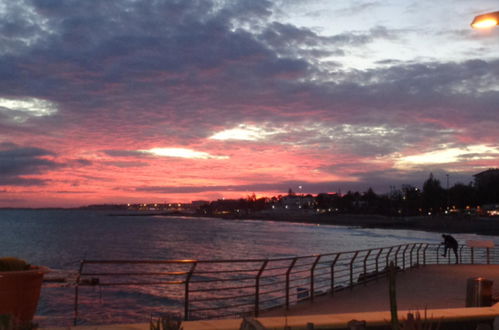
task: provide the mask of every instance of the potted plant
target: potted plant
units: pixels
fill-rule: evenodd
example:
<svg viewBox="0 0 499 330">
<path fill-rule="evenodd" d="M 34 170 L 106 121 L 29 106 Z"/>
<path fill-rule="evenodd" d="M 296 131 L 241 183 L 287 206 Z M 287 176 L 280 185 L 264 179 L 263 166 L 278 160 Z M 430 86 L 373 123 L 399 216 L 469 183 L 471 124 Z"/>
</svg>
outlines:
<svg viewBox="0 0 499 330">
<path fill-rule="evenodd" d="M 43 276 L 47 271 L 45 267 L 33 266 L 27 263 L 23 260 L 11 257 L 4 257 L 0 259 L 0 315 L 9 315 L 10 323 L 17 327 L 22 327 L 31 325 L 34 314 L 35 314 L 40 294 Z"/>
</svg>

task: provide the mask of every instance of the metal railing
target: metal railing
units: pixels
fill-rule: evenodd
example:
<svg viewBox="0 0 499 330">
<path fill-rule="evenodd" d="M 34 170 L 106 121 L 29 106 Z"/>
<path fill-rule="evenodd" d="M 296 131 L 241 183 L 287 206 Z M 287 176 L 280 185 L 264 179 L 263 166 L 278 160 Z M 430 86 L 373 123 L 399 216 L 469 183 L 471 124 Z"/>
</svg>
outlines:
<svg viewBox="0 0 499 330">
<path fill-rule="evenodd" d="M 138 290 L 151 287 L 168 299 L 168 309 L 182 315 L 183 320 L 218 318 L 230 316 L 253 315 L 258 316 L 261 311 L 277 307 L 288 307 L 302 300 L 313 301 L 317 296 L 326 294 L 333 295 L 340 290 L 351 289 L 358 285 L 364 285 L 385 276 L 387 267 L 393 261 L 399 271 L 409 270 L 415 267 L 433 264 L 448 264 L 456 262 L 453 251 L 447 251 L 447 258 L 442 256 L 444 249 L 442 245 L 421 243 L 413 243 L 388 247 L 296 257 L 268 259 L 214 260 L 82 260 L 76 281 L 74 307 L 74 323 L 76 324 L 80 315 L 80 305 L 92 304 L 88 299 L 82 301 L 83 287 L 123 287 L 127 290 Z M 462 246 L 458 250 L 459 262 L 467 264 L 499 264 L 499 248 L 470 248 Z"/>
</svg>

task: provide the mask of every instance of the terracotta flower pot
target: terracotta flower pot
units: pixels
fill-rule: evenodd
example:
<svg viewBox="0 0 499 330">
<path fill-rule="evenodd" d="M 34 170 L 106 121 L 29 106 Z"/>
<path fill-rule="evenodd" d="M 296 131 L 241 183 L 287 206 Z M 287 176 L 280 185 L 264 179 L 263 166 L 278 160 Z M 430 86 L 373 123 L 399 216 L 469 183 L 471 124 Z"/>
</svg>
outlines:
<svg viewBox="0 0 499 330">
<path fill-rule="evenodd" d="M 40 294 L 43 276 L 48 270 L 43 267 L 35 267 L 33 265 L 31 269 L 22 271 L 0 271 L 0 315 L 10 314 L 15 325 L 26 325 L 31 323 L 36 310 Z"/>
</svg>

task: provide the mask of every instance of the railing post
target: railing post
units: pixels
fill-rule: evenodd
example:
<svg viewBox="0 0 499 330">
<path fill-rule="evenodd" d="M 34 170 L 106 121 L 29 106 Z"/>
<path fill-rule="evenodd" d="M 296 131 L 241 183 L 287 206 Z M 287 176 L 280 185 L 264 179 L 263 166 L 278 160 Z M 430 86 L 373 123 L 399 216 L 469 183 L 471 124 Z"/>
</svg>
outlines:
<svg viewBox="0 0 499 330">
<path fill-rule="evenodd" d="M 413 252 L 416 246 L 416 244 L 412 244 L 412 247 L 410 251 L 410 267 L 412 270 L 413 266 Z"/>
<path fill-rule="evenodd" d="M 401 246 L 400 244 L 397 248 L 397 249 L 395 253 L 395 265 L 397 269 L 398 266 L 398 254 L 401 248 Z"/>
<path fill-rule="evenodd" d="M 376 257 L 375 261 L 376 265 L 375 264 L 376 274 L 376 279 L 378 279 L 379 269 L 379 259 L 381 255 L 383 250 L 384 250 L 384 248 L 380 248 L 380 249 Z"/>
<path fill-rule="evenodd" d="M 197 264 L 195 260 L 192 264 L 188 274 L 187 274 L 185 282 L 184 302 L 184 320 L 187 321 L 189 320 L 189 285 L 194 271 Z"/>
<path fill-rule="evenodd" d="M 314 261 L 314 262 L 310 271 L 310 294 L 311 302 L 315 301 L 314 300 L 315 291 L 314 278 L 314 274 L 315 268 L 321 257 L 321 255 L 318 255 Z"/>
<path fill-rule="evenodd" d="M 75 326 L 77 325 L 78 315 L 79 309 L 78 311 L 79 295 L 79 287 L 81 276 L 82 271 L 84 266 L 85 260 L 81 260 L 75 285 L 75 290 L 74 309 L 74 316 L 73 325 Z"/>
<path fill-rule="evenodd" d="M 255 317 L 258 317 L 259 313 L 259 302 L 260 282 L 260 278 L 268 262 L 268 259 L 263 262 L 263 263 L 257 274 L 256 278 L 255 291 L 255 313 L 254 311 Z"/>
<path fill-rule="evenodd" d="M 389 261 L 389 257 L 393 249 L 393 245 L 392 247 L 390 247 L 388 251 L 386 256 L 385 269 L 388 270 Z"/>
<path fill-rule="evenodd" d="M 405 270 L 405 266 L 406 252 L 409 246 L 410 245 L 406 245 L 404 249 L 403 250 L 402 265 L 402 270 Z"/>
<path fill-rule="evenodd" d="M 488 246 L 486 249 L 486 254 L 487 264 L 490 264 L 490 250 Z"/>
<path fill-rule="evenodd" d="M 471 247 L 471 264 L 474 264 L 474 247 Z"/>
<path fill-rule="evenodd" d="M 290 275 L 291 271 L 295 264 L 297 260 L 297 258 L 294 258 L 291 263 L 287 270 L 286 275 L 286 309 L 289 309 L 290 301 L 289 291 L 290 287 Z"/>
<path fill-rule="evenodd" d="M 363 262 L 364 274 L 364 285 L 367 285 L 367 261 L 369 256 L 372 251 L 373 250 L 369 249 L 365 257 Z"/>
<path fill-rule="evenodd" d="M 419 243 L 419 246 L 416 252 L 416 262 L 419 267 L 420 259 L 420 251 L 423 245 L 423 243 Z"/>
<path fill-rule="evenodd" d="M 334 289 L 335 279 L 334 270 L 336 262 L 337 262 L 341 254 L 342 253 L 338 253 L 333 261 L 331 265 L 331 295 L 334 295 L 335 287 Z"/>
<path fill-rule="evenodd" d="M 359 252 L 360 251 L 356 251 L 353 256 L 350 263 L 350 289 L 353 289 L 353 265 L 356 258 Z"/>
<path fill-rule="evenodd" d="M 426 250 L 428 249 L 429 245 L 430 244 L 426 244 L 424 249 L 423 250 L 423 265 L 426 266 Z"/>
</svg>

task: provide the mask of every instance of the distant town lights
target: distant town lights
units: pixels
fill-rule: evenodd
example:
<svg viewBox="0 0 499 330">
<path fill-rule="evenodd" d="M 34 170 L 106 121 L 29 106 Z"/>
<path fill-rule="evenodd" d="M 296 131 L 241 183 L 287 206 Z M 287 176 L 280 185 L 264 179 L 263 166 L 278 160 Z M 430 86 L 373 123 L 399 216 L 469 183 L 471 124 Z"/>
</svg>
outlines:
<svg viewBox="0 0 499 330">
<path fill-rule="evenodd" d="M 490 28 L 498 25 L 499 23 L 499 11 L 496 12 L 488 13 L 477 16 L 474 18 L 471 24 L 472 27 L 478 29 Z"/>
</svg>

